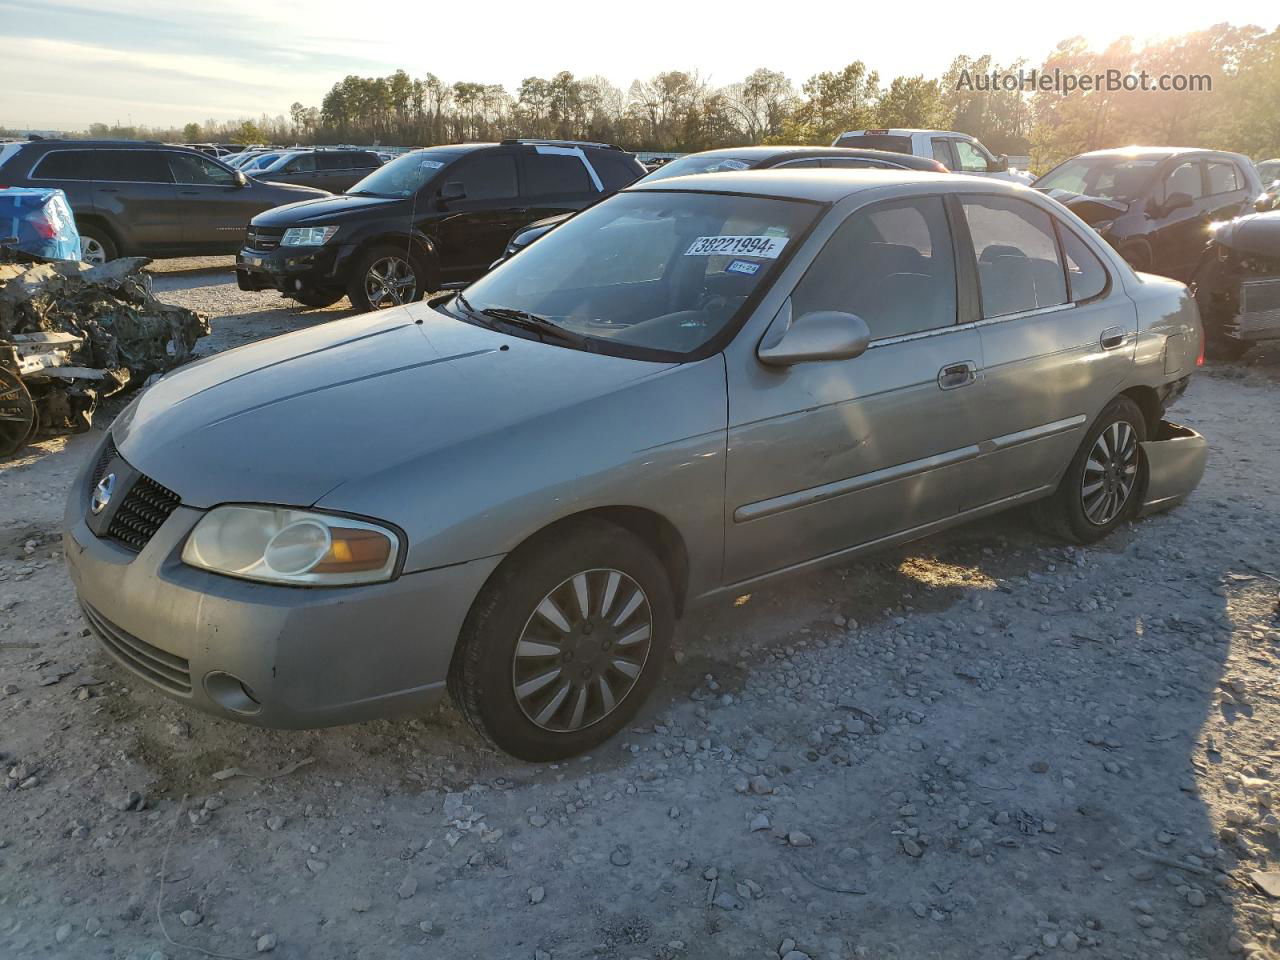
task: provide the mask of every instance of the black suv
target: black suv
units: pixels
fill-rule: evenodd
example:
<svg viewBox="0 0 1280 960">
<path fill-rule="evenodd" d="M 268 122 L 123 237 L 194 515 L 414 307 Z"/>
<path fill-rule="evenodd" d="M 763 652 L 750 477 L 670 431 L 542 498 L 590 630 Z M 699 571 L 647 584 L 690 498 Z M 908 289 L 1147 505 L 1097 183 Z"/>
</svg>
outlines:
<svg viewBox="0 0 1280 960">
<path fill-rule="evenodd" d="M 373 151 L 340 149 L 309 150 L 291 151 L 253 173 L 254 178 L 268 182 L 316 187 L 333 193 L 342 193 L 381 166 L 382 160 Z"/>
<path fill-rule="evenodd" d="M 326 195 L 322 190 L 262 183 L 251 179 L 211 157 L 187 147 L 131 141 L 75 141 L 41 140 L 0 146 L 0 186 L 61 188 L 66 194 L 82 239 L 82 259 L 97 263 L 120 256 L 143 255 L 160 257 L 232 253 L 237 250 L 247 222 L 258 212 L 283 204 Z"/>
<path fill-rule="evenodd" d="M 445 284 L 457 285 L 478 278 L 502 251 L 512 232 L 532 220 L 581 209 L 635 181 L 646 171 L 635 157 L 609 145 L 566 141 L 506 140 L 500 142 L 433 147 L 407 153 L 382 166 L 341 196 L 292 204 L 259 215 L 250 223 L 244 248 L 236 258 L 239 287 L 248 290 L 276 289 L 309 306 L 326 306 L 347 295 L 359 310 L 378 309 L 416 300 Z"/>
</svg>

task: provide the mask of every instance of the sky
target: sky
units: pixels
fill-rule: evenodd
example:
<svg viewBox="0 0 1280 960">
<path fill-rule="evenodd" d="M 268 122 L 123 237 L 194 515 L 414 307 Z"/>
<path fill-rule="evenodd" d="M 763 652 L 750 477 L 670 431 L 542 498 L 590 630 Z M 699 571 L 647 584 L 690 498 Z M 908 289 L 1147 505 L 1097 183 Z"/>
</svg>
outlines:
<svg viewBox="0 0 1280 960">
<path fill-rule="evenodd" d="M 166 5 L 140 0 L 0 0 L 0 128 L 80 130 L 97 121 L 159 126 L 287 113 L 292 102 L 318 106 L 327 88 L 346 74 L 385 75 L 401 67 L 416 77 L 431 71 L 443 80 L 500 83 L 513 93 L 523 78 L 567 69 L 578 76 L 603 75 L 625 90 L 632 80 L 670 69 L 695 70 L 713 85 L 729 85 L 761 66 L 783 71 L 798 85 L 810 75 L 860 59 L 886 79 L 903 74 L 940 75 L 957 54 L 991 54 L 1002 64 L 1021 58 L 1037 64 L 1062 39 L 1080 33 L 1097 49 L 1125 34 L 1142 41 L 1182 33 L 1222 21 L 1275 28 L 1280 20 L 1274 0 L 1223 0 L 1209 9 L 1201 2 L 1170 0 L 1157 6 L 1104 0 L 971 4 L 917 0 L 908 4 L 782 4 L 773 2 L 616 4 L 591 0 L 489 0 L 481 4 L 433 4 L 418 0 L 200 0 L 173 0 Z"/>
</svg>

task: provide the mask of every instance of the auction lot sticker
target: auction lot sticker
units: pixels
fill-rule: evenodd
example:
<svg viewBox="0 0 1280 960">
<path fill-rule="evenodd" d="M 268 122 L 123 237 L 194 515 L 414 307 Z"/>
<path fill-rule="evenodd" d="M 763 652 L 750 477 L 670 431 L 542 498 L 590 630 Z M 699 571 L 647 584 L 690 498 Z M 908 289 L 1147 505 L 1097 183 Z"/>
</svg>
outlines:
<svg viewBox="0 0 1280 960">
<path fill-rule="evenodd" d="M 785 246 L 788 238 L 769 236 L 705 236 L 696 238 L 686 251 L 685 256 L 711 256 L 720 255 L 743 256 L 771 259 L 777 258 Z"/>
</svg>

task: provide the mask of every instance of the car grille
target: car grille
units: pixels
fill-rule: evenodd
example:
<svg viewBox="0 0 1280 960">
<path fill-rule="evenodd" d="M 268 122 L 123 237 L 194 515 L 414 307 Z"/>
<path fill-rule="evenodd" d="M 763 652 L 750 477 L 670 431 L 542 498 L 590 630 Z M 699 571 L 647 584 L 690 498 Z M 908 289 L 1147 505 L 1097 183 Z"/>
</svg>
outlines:
<svg viewBox="0 0 1280 960">
<path fill-rule="evenodd" d="M 109 434 L 106 443 L 93 471 L 90 482 L 90 489 L 97 485 L 104 476 L 111 461 L 118 454 L 113 441 Z"/>
<path fill-rule="evenodd" d="M 147 477 L 139 474 L 120 506 L 112 517 L 107 533 L 108 537 L 136 551 L 141 551 L 181 501 L 178 495 Z"/>
<path fill-rule="evenodd" d="M 1241 289 L 1241 313 L 1257 313 L 1280 310 L 1280 279 L 1244 282 Z"/>
<path fill-rule="evenodd" d="M 116 626 L 87 604 L 82 603 L 81 607 L 85 617 L 102 643 L 120 660 L 128 667 L 156 685 L 174 693 L 185 696 L 191 693 L 190 667 L 187 660 L 159 649 L 135 637 Z"/>
<path fill-rule="evenodd" d="M 246 231 L 246 248 L 266 252 L 276 249 L 279 245 L 285 231 L 281 228 L 261 227 L 250 225 Z"/>
</svg>

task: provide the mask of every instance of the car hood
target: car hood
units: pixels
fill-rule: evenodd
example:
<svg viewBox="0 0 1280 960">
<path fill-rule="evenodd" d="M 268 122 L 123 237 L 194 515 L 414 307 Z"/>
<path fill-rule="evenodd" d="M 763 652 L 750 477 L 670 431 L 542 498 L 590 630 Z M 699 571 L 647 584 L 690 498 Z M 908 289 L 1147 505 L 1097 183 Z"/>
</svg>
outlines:
<svg viewBox="0 0 1280 960">
<path fill-rule="evenodd" d="M 133 466 L 178 494 L 185 504 L 202 508 L 225 502 L 261 502 L 308 507 L 339 486 L 566 407 L 595 399 L 672 366 L 583 352 L 516 337 L 464 323 L 421 303 L 337 321 L 219 354 L 173 372 L 145 391 L 112 426 L 112 436 L 122 456 Z"/>
<path fill-rule="evenodd" d="M 1280 210 L 1243 216 L 1219 225 L 1213 235 L 1214 242 L 1240 253 L 1267 258 L 1280 258 Z"/>
<path fill-rule="evenodd" d="M 252 224 L 256 226 L 273 227 L 286 227 L 304 224 L 313 224 L 340 222 L 344 219 L 380 210 L 392 210 L 405 204 L 405 199 L 347 195 L 321 193 L 313 198 L 276 207 L 259 214 L 253 218 Z"/>
<path fill-rule="evenodd" d="M 290 184 L 283 184 L 267 181 L 257 180 L 251 173 L 245 176 L 252 181 L 255 189 L 263 190 L 281 203 L 291 203 L 317 199 L 326 199 L 334 196 L 328 192 L 319 188 Z"/>
<path fill-rule="evenodd" d="M 1129 205 L 1123 202 L 1105 198 L 1079 194 L 1060 189 L 1048 189 L 1041 192 L 1061 203 L 1090 225 L 1106 220 L 1111 220 L 1129 211 Z"/>
</svg>

